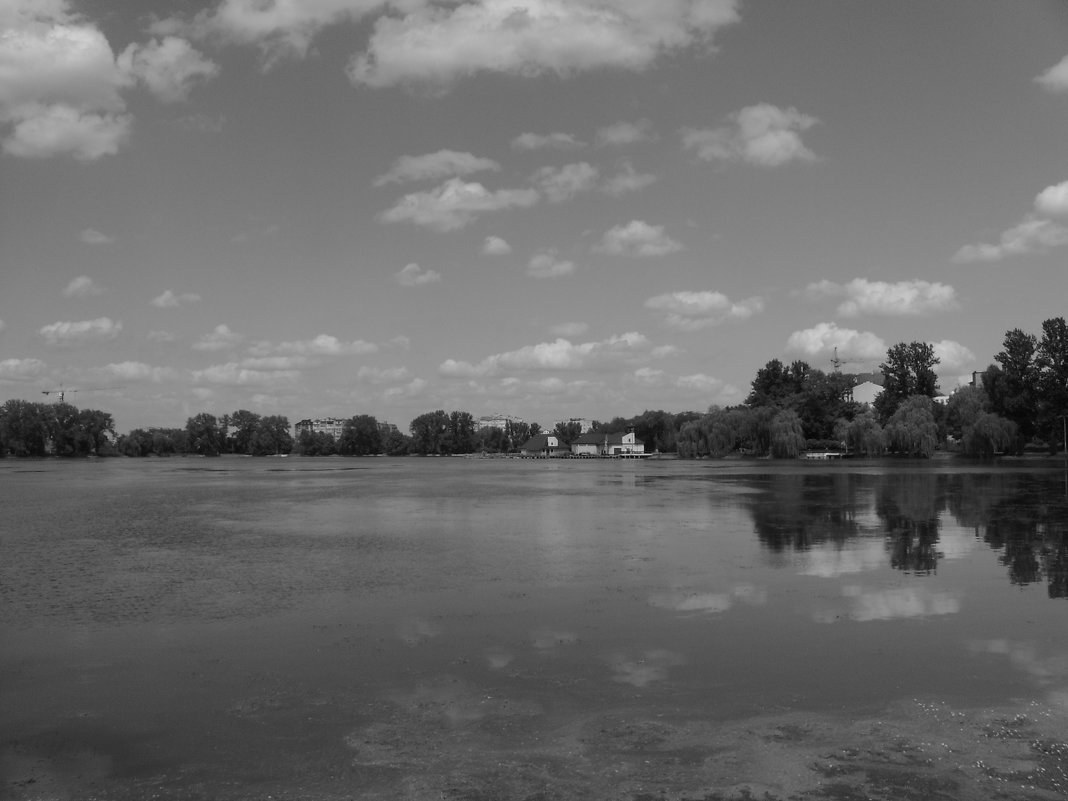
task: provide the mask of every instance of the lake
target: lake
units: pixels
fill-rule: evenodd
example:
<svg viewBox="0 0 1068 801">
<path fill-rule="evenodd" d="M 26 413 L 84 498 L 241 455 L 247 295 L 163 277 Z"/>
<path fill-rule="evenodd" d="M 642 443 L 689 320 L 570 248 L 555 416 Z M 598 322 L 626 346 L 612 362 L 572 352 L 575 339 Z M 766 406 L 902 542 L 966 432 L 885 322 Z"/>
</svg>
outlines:
<svg viewBox="0 0 1068 801">
<path fill-rule="evenodd" d="M 985 465 L 946 460 L 820 463 L 376 458 L 0 460 L 0 797 L 8 799 L 449 799 L 456 801 L 583 799 L 1047 799 L 1068 797 L 1068 475 L 1062 462 Z"/>
</svg>

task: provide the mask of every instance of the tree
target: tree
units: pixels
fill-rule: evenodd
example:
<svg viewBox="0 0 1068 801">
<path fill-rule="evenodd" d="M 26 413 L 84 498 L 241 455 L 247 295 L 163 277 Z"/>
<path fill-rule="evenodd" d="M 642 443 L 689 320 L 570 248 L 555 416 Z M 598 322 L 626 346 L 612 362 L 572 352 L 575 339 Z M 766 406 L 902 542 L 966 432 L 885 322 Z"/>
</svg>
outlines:
<svg viewBox="0 0 1068 801">
<path fill-rule="evenodd" d="M 752 383 L 752 389 L 745 402 L 749 407 L 766 406 L 783 407 L 789 405 L 791 399 L 800 393 L 811 367 L 803 361 L 794 361 L 788 369 L 779 359 L 771 359 L 764 367 L 759 369 Z"/>
<path fill-rule="evenodd" d="M 875 400 L 873 405 L 883 421 L 887 421 L 907 398 L 918 395 L 933 397 L 938 393 L 937 376 L 933 368 L 941 361 L 935 356 L 933 346 L 927 343 L 915 341 L 907 344 L 899 343 L 888 349 L 886 362 L 880 365 L 884 380 L 883 390 Z"/>
<path fill-rule="evenodd" d="M 202 412 L 188 419 L 186 425 L 190 452 L 205 456 L 216 456 L 220 454 L 221 438 L 217 420 L 214 415 Z"/>
<path fill-rule="evenodd" d="M 474 418 L 470 413 L 462 411 L 454 411 L 449 414 L 448 423 L 448 429 L 450 444 L 449 452 L 455 454 L 466 454 L 475 452 L 475 442 L 476 424 Z"/>
<path fill-rule="evenodd" d="M 946 409 L 946 425 L 947 433 L 959 440 L 963 437 L 964 430 L 973 425 L 980 414 L 989 411 L 990 401 L 985 391 L 980 387 L 966 386 L 955 391 L 948 399 Z"/>
<path fill-rule="evenodd" d="M 446 453 L 450 453 L 450 444 L 446 440 L 449 430 L 449 416 L 442 410 L 421 414 L 411 421 L 409 428 L 411 433 L 411 447 L 413 452 L 422 455 Z"/>
<path fill-rule="evenodd" d="M 257 456 L 288 454 L 293 450 L 293 440 L 288 419 L 284 416 L 270 415 L 259 419 L 248 444 L 248 453 Z"/>
<path fill-rule="evenodd" d="M 0 409 L 0 452 L 9 452 L 15 456 L 44 456 L 47 452 L 53 416 L 50 405 L 22 400 L 14 399 L 5 402 Z"/>
<path fill-rule="evenodd" d="M 382 453 L 382 435 L 377 419 L 369 415 L 359 415 L 345 421 L 338 445 L 338 452 L 343 455 L 353 455 L 360 456 Z"/>
<path fill-rule="evenodd" d="M 1017 424 L 1020 436 L 1026 441 L 1032 439 L 1036 430 L 1036 397 L 1038 389 L 1038 373 L 1035 357 L 1037 342 L 1035 337 L 1017 328 L 1006 332 L 1003 342 L 1003 350 L 996 355 L 995 359 L 1001 367 L 1000 386 L 992 399 L 997 399 L 992 410 Z"/>
<path fill-rule="evenodd" d="M 260 422 L 260 415 L 247 410 L 242 409 L 222 418 L 218 425 L 221 436 L 219 446 L 220 450 L 238 454 L 250 455 L 254 452 L 252 442 L 257 433 Z"/>
<path fill-rule="evenodd" d="M 770 447 L 771 455 L 776 458 L 797 458 L 805 447 L 805 439 L 800 417 L 795 411 L 788 409 L 778 411 L 771 423 L 771 436 Z"/>
<path fill-rule="evenodd" d="M 837 430 L 838 438 L 844 441 L 848 450 L 870 457 L 881 455 L 886 451 L 886 436 L 874 410 L 867 410 L 856 415 L 852 421 L 843 421 Z"/>
<path fill-rule="evenodd" d="M 1039 402 L 1037 410 L 1037 425 L 1039 432 L 1049 444 L 1051 452 L 1057 450 L 1056 445 L 1063 440 L 1064 432 L 1062 417 L 1068 413 L 1068 325 L 1063 317 L 1047 319 L 1042 324 L 1042 336 L 1037 345 L 1035 356 L 1035 364 L 1038 372 L 1037 383 Z"/>
<path fill-rule="evenodd" d="M 552 432 L 560 441 L 564 445 L 569 445 L 582 434 L 582 427 L 580 423 L 575 421 L 564 422 L 562 421 L 556 424 Z"/>
<path fill-rule="evenodd" d="M 962 440 L 962 448 L 965 454 L 972 456 L 993 456 L 1006 450 L 1014 443 L 1017 434 L 1015 423 L 993 413 L 981 412 L 963 429 Z"/>
<path fill-rule="evenodd" d="M 930 397 L 921 394 L 911 396 L 901 403 L 888 421 L 884 429 L 889 450 L 907 455 L 929 457 L 934 451 L 938 443 L 937 434 L 938 430 L 933 408 L 934 404 Z"/>
</svg>

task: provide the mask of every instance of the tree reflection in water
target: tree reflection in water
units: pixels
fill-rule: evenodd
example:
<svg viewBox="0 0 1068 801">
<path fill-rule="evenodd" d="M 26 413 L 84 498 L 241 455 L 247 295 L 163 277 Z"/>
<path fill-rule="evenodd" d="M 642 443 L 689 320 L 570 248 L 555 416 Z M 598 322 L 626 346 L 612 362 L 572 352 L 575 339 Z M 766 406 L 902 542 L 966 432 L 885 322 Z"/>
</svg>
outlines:
<svg viewBox="0 0 1068 801">
<path fill-rule="evenodd" d="M 1068 477 L 1056 470 L 1026 471 L 1008 469 L 996 471 L 948 473 L 921 469 L 880 473 L 812 472 L 771 474 L 739 477 L 745 484 L 764 491 L 745 496 L 758 539 L 769 552 L 778 554 L 824 547 L 841 548 L 864 537 L 883 535 L 891 568 L 923 575 L 934 573 L 943 554 L 938 547 L 943 523 L 974 530 L 976 537 L 998 553 L 1012 584 L 1046 583 L 1050 598 L 1068 598 Z M 863 525 L 865 519 L 879 525 Z"/>
</svg>

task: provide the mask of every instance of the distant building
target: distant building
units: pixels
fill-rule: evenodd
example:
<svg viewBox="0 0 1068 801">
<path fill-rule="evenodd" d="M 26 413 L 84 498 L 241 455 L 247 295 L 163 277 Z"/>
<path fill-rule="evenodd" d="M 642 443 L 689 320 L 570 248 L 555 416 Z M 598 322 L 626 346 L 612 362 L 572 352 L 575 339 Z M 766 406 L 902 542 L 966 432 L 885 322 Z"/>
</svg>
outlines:
<svg viewBox="0 0 1068 801">
<path fill-rule="evenodd" d="M 520 454 L 525 457 L 532 458 L 556 458 L 568 456 L 571 452 L 568 446 L 561 443 L 558 437 L 552 434 L 539 434 L 526 441 L 520 448 Z"/>
<path fill-rule="evenodd" d="M 333 436 L 335 440 L 339 440 L 343 431 L 345 420 L 337 418 L 323 418 L 321 419 L 308 419 L 302 420 L 294 425 L 295 438 L 298 438 L 304 431 L 317 434 L 324 433 Z"/>
<path fill-rule="evenodd" d="M 476 423 L 476 430 L 480 431 L 484 429 L 493 428 L 498 428 L 504 431 L 507 427 L 508 423 L 519 424 L 523 422 L 522 418 L 501 413 L 479 417 Z"/>
<path fill-rule="evenodd" d="M 644 444 L 636 439 L 633 432 L 609 434 L 602 432 L 589 432 L 581 435 L 571 443 L 570 449 L 573 456 L 596 457 L 644 455 L 645 451 Z"/>
<path fill-rule="evenodd" d="M 852 400 L 863 405 L 869 405 L 873 404 L 875 399 L 884 391 L 882 386 L 871 381 L 865 381 L 852 387 Z"/>
<path fill-rule="evenodd" d="M 570 418 L 566 420 L 557 421 L 556 426 L 567 426 L 575 424 L 579 425 L 580 429 L 580 434 L 584 434 L 593 430 L 593 421 L 586 418 Z"/>
</svg>

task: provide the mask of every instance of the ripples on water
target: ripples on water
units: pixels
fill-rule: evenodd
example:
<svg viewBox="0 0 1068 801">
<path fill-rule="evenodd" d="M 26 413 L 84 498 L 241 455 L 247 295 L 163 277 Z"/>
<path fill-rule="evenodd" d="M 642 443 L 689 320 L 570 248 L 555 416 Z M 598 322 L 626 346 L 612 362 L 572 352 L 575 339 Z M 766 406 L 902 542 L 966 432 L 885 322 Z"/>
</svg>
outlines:
<svg viewBox="0 0 1068 801">
<path fill-rule="evenodd" d="M 969 467 L 951 463 L 745 464 L 730 462 L 541 462 L 447 459 L 226 459 L 0 462 L 0 798 L 586 799 L 849 798 L 1061 798 L 1068 794 L 1068 478 L 1063 467 Z"/>
</svg>

